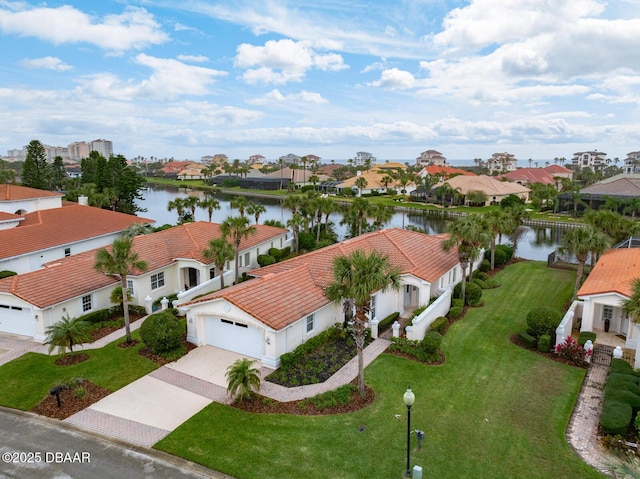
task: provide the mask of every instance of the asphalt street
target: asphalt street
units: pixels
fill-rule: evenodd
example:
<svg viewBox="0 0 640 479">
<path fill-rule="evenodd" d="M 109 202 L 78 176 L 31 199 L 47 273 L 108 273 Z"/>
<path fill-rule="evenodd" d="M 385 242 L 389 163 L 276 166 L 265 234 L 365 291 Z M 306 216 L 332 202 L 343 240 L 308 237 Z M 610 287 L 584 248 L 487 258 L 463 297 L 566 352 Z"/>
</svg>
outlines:
<svg viewBox="0 0 640 479">
<path fill-rule="evenodd" d="M 37 478 L 41 479 L 132 478 L 175 479 L 230 478 L 230 477 L 163 453 L 112 442 L 92 434 L 87 434 L 58 421 L 50 420 L 33 415 L 13 411 L 0 408 L 0 478 L 23 479 Z"/>
</svg>

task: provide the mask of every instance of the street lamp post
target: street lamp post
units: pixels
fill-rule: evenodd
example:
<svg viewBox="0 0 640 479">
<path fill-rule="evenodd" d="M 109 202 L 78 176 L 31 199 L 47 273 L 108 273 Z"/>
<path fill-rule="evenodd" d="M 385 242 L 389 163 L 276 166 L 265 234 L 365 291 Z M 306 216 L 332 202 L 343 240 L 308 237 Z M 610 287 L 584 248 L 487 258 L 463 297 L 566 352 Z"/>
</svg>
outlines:
<svg viewBox="0 0 640 479">
<path fill-rule="evenodd" d="M 407 455 L 405 477 L 411 477 L 410 460 L 410 447 L 411 425 L 410 427 L 411 419 L 411 408 L 415 400 L 415 396 L 410 387 L 409 386 L 403 396 L 403 400 L 407 408 Z"/>
</svg>

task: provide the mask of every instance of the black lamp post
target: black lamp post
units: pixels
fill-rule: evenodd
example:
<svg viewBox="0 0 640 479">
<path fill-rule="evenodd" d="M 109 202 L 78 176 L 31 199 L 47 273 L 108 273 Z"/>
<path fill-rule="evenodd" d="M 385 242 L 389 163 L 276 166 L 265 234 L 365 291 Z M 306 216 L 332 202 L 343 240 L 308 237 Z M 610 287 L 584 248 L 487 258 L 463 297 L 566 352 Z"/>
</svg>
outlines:
<svg viewBox="0 0 640 479">
<path fill-rule="evenodd" d="M 407 457 L 406 466 L 405 477 L 411 477 L 410 460 L 410 447 L 411 425 L 410 427 L 411 420 L 410 411 L 411 413 L 411 408 L 415 400 L 415 396 L 410 387 L 408 388 L 402 397 L 407 408 Z"/>
</svg>

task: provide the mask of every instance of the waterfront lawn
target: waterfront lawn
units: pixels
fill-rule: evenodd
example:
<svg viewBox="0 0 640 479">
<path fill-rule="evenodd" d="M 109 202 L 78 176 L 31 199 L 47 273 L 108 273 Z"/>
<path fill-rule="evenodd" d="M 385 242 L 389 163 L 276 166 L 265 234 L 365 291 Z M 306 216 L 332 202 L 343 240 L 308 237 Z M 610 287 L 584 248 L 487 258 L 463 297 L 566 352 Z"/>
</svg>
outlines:
<svg viewBox="0 0 640 479">
<path fill-rule="evenodd" d="M 451 326 L 441 345 L 447 359 L 443 366 L 429 366 L 384 353 L 366 369 L 366 382 L 377 392 L 373 405 L 354 413 L 329 416 L 262 415 L 249 413 L 214 402 L 158 443 L 155 447 L 242 479 L 273 477 L 335 478 L 400 477 L 406 465 L 406 409 L 401 397 L 409 384 L 416 394 L 411 427 L 427 432 L 421 451 L 412 436 L 411 464 L 420 464 L 424 469 L 423 477 L 453 478 L 518 478 L 579 477 L 583 479 L 604 477 L 581 461 L 567 443 L 564 434 L 586 370 L 557 363 L 514 345 L 509 338 L 525 327 L 525 316 L 531 308 L 542 306 L 564 309 L 571 296 L 574 277 L 571 272 L 546 268 L 542 262 L 521 262 L 509 266 L 497 275 L 501 288 L 483 291 L 484 306 L 470 309 L 463 318 Z"/>
<path fill-rule="evenodd" d="M 30 410 L 44 398 L 54 386 L 67 382 L 73 378 L 82 378 L 112 391 L 119 389 L 157 368 L 157 364 L 137 353 L 145 345 L 141 343 L 129 348 L 119 348 L 116 344 L 124 340 L 121 338 L 99 349 L 82 351 L 90 357 L 82 363 L 68 366 L 58 366 L 54 364 L 59 355 L 47 355 L 35 353 L 28 353 L 0 367 L 0 405 L 21 410 Z M 139 339 L 139 332 L 135 330 L 132 334 L 134 339 Z"/>
</svg>

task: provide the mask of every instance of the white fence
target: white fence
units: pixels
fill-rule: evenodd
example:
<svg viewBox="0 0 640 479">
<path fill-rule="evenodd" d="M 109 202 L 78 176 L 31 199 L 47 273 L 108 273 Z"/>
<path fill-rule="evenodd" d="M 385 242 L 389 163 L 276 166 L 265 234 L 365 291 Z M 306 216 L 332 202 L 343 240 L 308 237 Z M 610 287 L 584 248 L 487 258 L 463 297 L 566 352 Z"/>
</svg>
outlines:
<svg viewBox="0 0 640 479">
<path fill-rule="evenodd" d="M 445 316 L 450 311 L 452 293 L 451 289 L 448 289 L 440 296 L 427 308 L 421 313 L 413 319 L 411 326 L 407 326 L 405 329 L 407 339 L 412 340 L 422 340 L 434 320 L 441 316 Z"/>
<path fill-rule="evenodd" d="M 191 288 L 185 291 L 178 293 L 178 304 L 187 302 L 204 293 L 216 291 L 220 289 L 220 276 L 216 276 L 216 277 Z M 224 271 L 224 280 L 225 286 L 233 285 L 234 275 L 233 271 Z"/>
<path fill-rule="evenodd" d="M 575 319 L 582 316 L 583 302 L 575 300 L 565 314 L 559 325 L 556 329 L 556 340 L 555 345 L 564 343 L 567 337 L 571 336 Z"/>
</svg>

